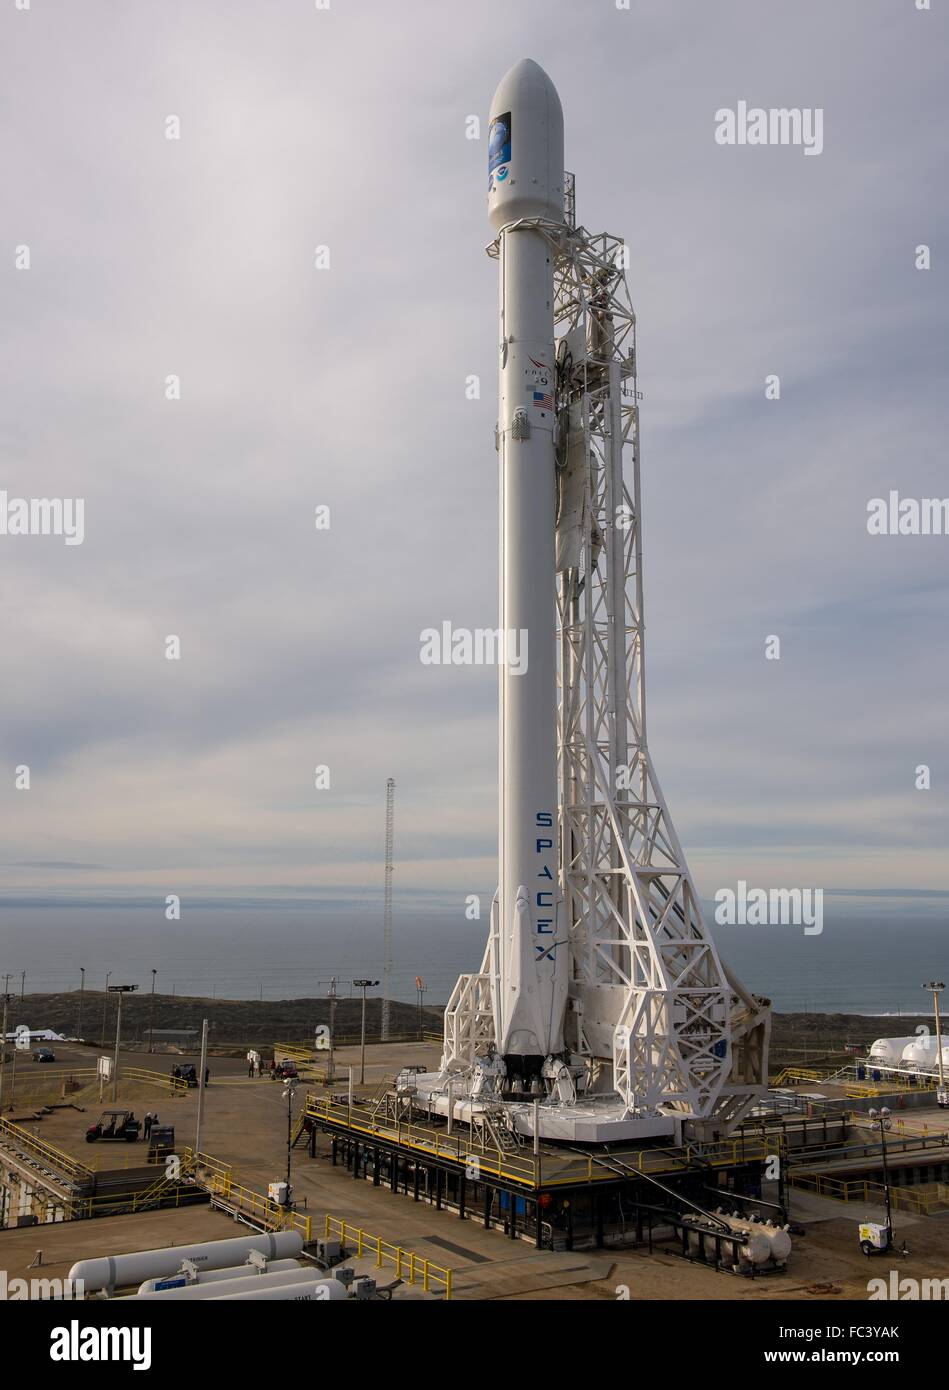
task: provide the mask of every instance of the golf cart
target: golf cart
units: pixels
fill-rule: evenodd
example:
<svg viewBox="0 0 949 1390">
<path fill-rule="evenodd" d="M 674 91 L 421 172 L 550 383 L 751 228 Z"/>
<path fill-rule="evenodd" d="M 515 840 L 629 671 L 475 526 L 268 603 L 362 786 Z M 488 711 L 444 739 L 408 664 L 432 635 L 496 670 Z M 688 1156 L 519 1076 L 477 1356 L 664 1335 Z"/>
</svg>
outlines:
<svg viewBox="0 0 949 1390">
<path fill-rule="evenodd" d="M 297 1079 L 299 1075 L 297 1066 L 295 1062 L 289 1059 L 283 1059 L 276 1064 L 271 1074 L 273 1080 L 282 1080 Z"/>
<path fill-rule="evenodd" d="M 87 1129 L 85 1137 L 87 1143 L 101 1141 L 118 1141 L 133 1142 L 138 1140 L 141 1127 L 140 1121 L 136 1120 L 133 1112 L 122 1110 L 112 1110 L 103 1112 L 98 1121 Z"/>
</svg>

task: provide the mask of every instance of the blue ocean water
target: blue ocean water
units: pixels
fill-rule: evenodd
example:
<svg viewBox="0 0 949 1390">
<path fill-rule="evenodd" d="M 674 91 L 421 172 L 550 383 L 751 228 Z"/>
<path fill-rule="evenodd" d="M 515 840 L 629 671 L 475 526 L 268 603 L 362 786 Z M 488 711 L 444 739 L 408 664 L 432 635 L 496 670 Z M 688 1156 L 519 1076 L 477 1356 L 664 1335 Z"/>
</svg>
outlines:
<svg viewBox="0 0 949 1390">
<path fill-rule="evenodd" d="M 26 970 L 26 993 L 79 988 L 80 967 L 86 967 L 86 988 L 102 989 L 107 970 L 114 981 L 150 988 L 153 967 L 159 992 L 231 998 L 283 998 L 324 995 L 335 975 L 340 993 L 349 993 L 353 977 L 382 978 L 382 931 L 380 907 L 276 903 L 186 906 L 180 922 L 167 922 L 159 908 L 136 905 L 0 905 L 0 976 L 10 973 L 10 989 L 19 992 L 21 971 Z M 769 996 L 778 1010 L 878 1014 L 918 1013 L 927 1007 L 922 982 L 949 976 L 949 895 L 882 897 L 827 893 L 822 934 L 806 936 L 801 926 L 712 926 L 720 952 L 750 989 Z M 416 975 L 425 980 L 427 1004 L 444 1003 L 459 973 L 479 968 L 487 923 L 466 921 L 462 912 L 401 909 L 394 913 L 393 997 L 414 1003 Z"/>
</svg>

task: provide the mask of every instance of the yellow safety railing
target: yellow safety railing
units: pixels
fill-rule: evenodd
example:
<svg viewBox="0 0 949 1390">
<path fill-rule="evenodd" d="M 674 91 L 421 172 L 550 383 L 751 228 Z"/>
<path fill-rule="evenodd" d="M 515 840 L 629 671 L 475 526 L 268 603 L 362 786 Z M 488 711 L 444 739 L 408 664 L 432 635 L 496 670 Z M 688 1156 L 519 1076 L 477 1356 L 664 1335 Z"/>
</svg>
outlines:
<svg viewBox="0 0 949 1390">
<path fill-rule="evenodd" d="M 298 1043 L 288 1043 L 276 1042 L 272 1045 L 275 1060 L 285 1059 L 294 1061 L 298 1063 L 312 1064 L 316 1061 L 314 1049 Z"/>
<path fill-rule="evenodd" d="M 391 1033 L 384 1039 L 377 1033 L 366 1033 L 366 1046 L 373 1046 L 385 1043 L 443 1043 L 443 1033 L 424 1030 L 420 1036 L 417 1029 L 412 1031 L 397 1033 Z M 360 1046 L 362 1038 L 360 1032 L 342 1034 L 337 1031 L 334 1037 L 336 1048 Z"/>
<path fill-rule="evenodd" d="M 577 1156 L 567 1152 L 538 1155 L 510 1152 L 472 1142 L 466 1126 L 457 1124 L 453 1133 L 406 1122 L 397 1123 L 373 1116 L 367 1108 L 342 1103 L 308 1092 L 302 1113 L 314 1119 L 331 1122 L 353 1133 L 386 1140 L 434 1157 L 452 1160 L 482 1175 L 500 1177 L 528 1186 L 560 1186 L 578 1182 L 615 1181 L 618 1167 L 647 1175 L 678 1172 L 701 1166 L 719 1167 L 765 1157 L 770 1150 L 764 1139 L 743 1137 L 708 1145 L 643 1149 L 626 1151 L 610 1150 L 609 1158 L 615 1165 L 610 1169 L 594 1155 Z"/>
<path fill-rule="evenodd" d="M 912 1137 L 927 1138 L 942 1137 L 949 1145 L 949 1122 L 935 1125 L 927 1121 L 913 1121 L 912 1111 L 896 1115 L 891 1114 L 890 1121 L 893 1130 L 897 1131 L 902 1138 Z M 846 1113 L 848 1122 L 854 1127 L 874 1128 L 879 1135 L 879 1123 L 869 1120 L 867 1111 L 851 1111 Z"/>
<path fill-rule="evenodd" d="M 844 1180 L 820 1174 L 804 1173 L 791 1173 L 788 1179 L 791 1186 L 813 1193 L 818 1196 L 849 1203 L 858 1202 L 866 1204 L 883 1205 L 885 1201 L 885 1186 L 876 1180 Z M 949 1199 L 903 1187 L 898 1187 L 890 1184 L 891 1205 L 895 1208 L 921 1214 L 932 1214 L 949 1211 Z"/>
<path fill-rule="evenodd" d="M 196 1181 L 209 1192 L 212 1198 L 227 1206 L 229 1210 L 257 1222 L 269 1230 L 298 1230 L 307 1244 L 312 1240 L 312 1219 L 310 1215 L 282 1207 L 269 1198 L 238 1182 L 230 1165 L 206 1153 L 185 1149 L 183 1156 L 183 1167 L 194 1174 Z"/>
<path fill-rule="evenodd" d="M 34 1082 L 38 1085 L 60 1082 L 66 1079 L 81 1078 L 85 1081 L 94 1080 L 98 1074 L 95 1068 L 87 1067 L 83 1068 L 51 1067 L 44 1066 L 42 1070 L 38 1069 L 19 1074 L 17 1078 L 17 1093 L 22 1087 L 27 1087 Z"/>
<path fill-rule="evenodd" d="M 833 1069 L 826 1069 L 820 1070 L 789 1066 L 787 1066 L 769 1082 L 770 1087 L 779 1087 L 787 1084 L 801 1081 L 818 1082 L 825 1080 L 832 1074 Z"/>
<path fill-rule="evenodd" d="M 26 1129 L 4 1118 L 0 1118 L 0 1145 L 5 1140 L 14 1148 L 28 1154 L 70 1180 L 80 1182 L 91 1178 L 93 1170 L 66 1151 L 39 1139 Z"/>
<path fill-rule="evenodd" d="M 35 1097 L 44 1096 L 61 1089 L 67 1081 L 77 1082 L 82 1089 L 94 1084 L 99 1077 L 96 1068 L 58 1069 L 48 1071 L 34 1071 L 17 1078 L 16 1093 L 17 1103 L 29 1107 Z M 150 1069 L 120 1065 L 118 1081 L 150 1085 L 174 1094 L 186 1094 L 189 1088 L 186 1083 L 167 1074 Z M 112 1080 L 105 1080 L 103 1084 L 103 1104 L 111 1094 Z"/>
<path fill-rule="evenodd" d="M 31 1211 L 39 1224 L 90 1218 L 98 1216 L 131 1214 L 152 1209 L 160 1202 L 162 1207 L 178 1207 L 193 1204 L 197 1190 L 194 1185 L 163 1181 L 139 1192 L 113 1195 L 103 1194 L 87 1197 L 62 1198 L 50 1193 L 35 1190 L 30 1198 Z"/>
<path fill-rule="evenodd" d="M 132 1081 L 155 1085 L 174 1094 L 186 1094 L 189 1089 L 187 1083 L 178 1078 L 173 1077 L 170 1073 L 164 1073 L 144 1068 L 127 1066 L 120 1063 L 119 1072 L 119 1081 Z"/>
<path fill-rule="evenodd" d="M 324 1233 L 327 1238 L 337 1237 L 346 1253 L 360 1258 L 375 1255 L 377 1268 L 387 1264 L 393 1266 L 397 1277 L 411 1284 L 421 1282 L 424 1292 L 431 1292 L 442 1287 L 446 1301 L 452 1298 L 452 1269 L 434 1264 L 428 1259 L 382 1239 L 327 1213 Z"/>
<path fill-rule="evenodd" d="M 905 1084 L 895 1080 L 874 1082 L 870 1081 L 844 1080 L 841 1083 L 847 1098 L 852 1099 L 894 1094 L 924 1093 L 935 1089 L 937 1085 L 935 1078 L 920 1078 L 914 1085 Z"/>
<path fill-rule="evenodd" d="M 489 1148 L 469 1148 L 457 1132 L 453 1134 L 406 1123 L 396 1125 L 376 1120 L 363 1108 L 353 1107 L 308 1093 L 303 1112 L 311 1117 L 331 1120 L 343 1125 L 351 1131 L 373 1137 L 395 1138 L 403 1145 L 436 1157 L 451 1159 L 462 1163 L 475 1158 L 481 1171 L 492 1176 L 503 1176 L 532 1186 L 535 1182 L 535 1164 L 533 1158 Z"/>
</svg>

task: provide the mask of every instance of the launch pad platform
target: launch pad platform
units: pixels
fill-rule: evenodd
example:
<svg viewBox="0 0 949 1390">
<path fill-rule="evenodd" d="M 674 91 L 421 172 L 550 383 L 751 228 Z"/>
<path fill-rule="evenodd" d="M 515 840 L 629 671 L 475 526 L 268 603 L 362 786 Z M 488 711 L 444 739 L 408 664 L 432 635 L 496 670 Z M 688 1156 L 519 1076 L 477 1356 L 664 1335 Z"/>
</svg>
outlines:
<svg viewBox="0 0 949 1390">
<path fill-rule="evenodd" d="M 762 1179 L 769 1148 L 766 1136 L 743 1133 L 724 1141 L 699 1145 L 619 1144 L 581 1148 L 537 1139 L 522 1144 L 508 1134 L 494 1147 L 467 1122 L 419 1122 L 378 1103 L 308 1093 L 302 1114 L 310 1157 L 316 1157 L 318 1134 L 328 1138 L 333 1166 L 343 1166 L 352 1176 L 442 1209 L 456 1209 L 460 1219 L 480 1219 L 486 1229 L 497 1228 L 512 1239 L 532 1240 L 538 1249 L 573 1249 L 575 1244 L 598 1247 L 627 1240 L 645 1241 L 654 1220 L 676 1220 L 681 1211 L 708 1205 L 716 1191 L 729 1200 L 753 1199 L 760 1205 Z"/>
</svg>

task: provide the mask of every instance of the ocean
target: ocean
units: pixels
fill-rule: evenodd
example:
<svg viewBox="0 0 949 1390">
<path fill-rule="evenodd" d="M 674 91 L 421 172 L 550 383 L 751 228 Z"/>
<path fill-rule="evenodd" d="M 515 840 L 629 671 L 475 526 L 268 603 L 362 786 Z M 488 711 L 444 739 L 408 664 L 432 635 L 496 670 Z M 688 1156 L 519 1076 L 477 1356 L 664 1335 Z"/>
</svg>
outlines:
<svg viewBox="0 0 949 1390">
<path fill-rule="evenodd" d="M 186 905 L 180 922 L 167 922 L 160 908 L 121 904 L 0 906 L 0 976 L 9 973 L 9 989 L 19 994 L 23 970 L 27 994 L 79 988 L 81 966 L 85 967 L 87 989 L 102 989 L 107 970 L 113 983 L 133 983 L 147 991 L 155 968 L 158 992 L 229 998 L 297 998 L 325 994 L 335 976 L 340 994 L 350 993 L 353 977 L 382 978 L 382 907 L 270 903 Z M 771 998 L 776 1010 L 891 1015 L 924 1012 L 931 1003 L 920 987 L 925 980 L 949 977 L 949 895 L 891 896 L 825 893 L 823 932 L 807 936 L 801 926 L 712 926 L 720 953 L 749 988 Z M 479 968 L 487 923 L 466 921 L 461 912 L 403 908 L 394 912 L 393 998 L 416 1002 L 415 976 L 423 978 L 427 1004 L 444 1003 L 458 975 Z M 706 920 L 712 921 L 712 905 L 706 905 Z"/>
</svg>

